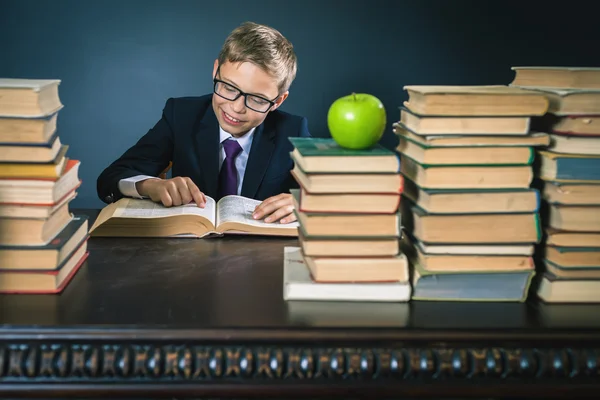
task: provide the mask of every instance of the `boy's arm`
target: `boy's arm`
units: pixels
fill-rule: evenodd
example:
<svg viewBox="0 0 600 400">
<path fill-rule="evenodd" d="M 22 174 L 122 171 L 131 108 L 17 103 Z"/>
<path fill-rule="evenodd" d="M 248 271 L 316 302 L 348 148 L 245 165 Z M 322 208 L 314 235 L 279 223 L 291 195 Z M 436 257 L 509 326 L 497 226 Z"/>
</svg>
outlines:
<svg viewBox="0 0 600 400">
<path fill-rule="evenodd" d="M 171 124 L 173 111 L 173 100 L 169 98 L 163 110 L 161 119 L 134 145 L 124 152 L 122 156 L 109 165 L 99 176 L 97 180 L 97 192 L 100 199 L 106 203 L 114 202 L 125 196 L 139 197 L 135 188 L 135 182 L 152 177 L 158 177 L 172 159 L 173 147 L 173 133 Z"/>
<path fill-rule="evenodd" d="M 287 189 L 287 192 L 266 199 L 257 206 L 252 215 L 254 219 L 260 220 L 264 218 L 264 222 L 271 223 L 278 222 L 285 223 L 289 223 L 296 220 L 295 214 L 293 212 L 293 203 L 292 196 Z M 302 137 L 311 137 L 308 128 L 308 123 L 307 118 L 303 117 L 300 124 L 300 128 L 297 136 Z M 299 188 L 299 184 L 293 177 L 290 170 L 288 188 Z"/>
</svg>

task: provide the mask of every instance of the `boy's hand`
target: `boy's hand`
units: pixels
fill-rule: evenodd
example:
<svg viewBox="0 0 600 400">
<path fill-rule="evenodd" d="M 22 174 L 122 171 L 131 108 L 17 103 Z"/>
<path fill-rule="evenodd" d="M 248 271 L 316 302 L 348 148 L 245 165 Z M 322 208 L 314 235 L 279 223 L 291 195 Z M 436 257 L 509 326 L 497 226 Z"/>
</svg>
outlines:
<svg viewBox="0 0 600 400">
<path fill-rule="evenodd" d="M 204 208 L 206 203 L 206 199 L 204 195 L 189 177 L 176 177 L 169 179 L 163 179 L 155 178 L 149 179 L 136 183 L 136 189 L 140 195 L 149 197 L 152 201 L 162 203 L 165 207 L 177 206 L 194 202 L 200 207 Z"/>
<path fill-rule="evenodd" d="M 268 216 L 263 220 L 268 223 L 272 222 L 289 223 L 297 220 L 297 218 L 293 212 L 294 208 L 293 206 L 292 195 L 288 193 L 283 193 L 267 199 L 257 206 L 253 214 L 253 219 L 261 219 L 266 216 Z"/>
</svg>

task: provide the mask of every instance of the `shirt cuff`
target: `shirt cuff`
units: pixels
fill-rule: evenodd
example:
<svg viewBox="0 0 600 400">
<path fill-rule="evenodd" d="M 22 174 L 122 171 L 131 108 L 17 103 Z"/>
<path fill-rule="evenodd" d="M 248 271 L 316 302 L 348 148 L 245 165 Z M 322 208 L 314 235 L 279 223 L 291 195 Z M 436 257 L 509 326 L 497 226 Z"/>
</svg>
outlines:
<svg viewBox="0 0 600 400">
<path fill-rule="evenodd" d="M 120 180 L 118 184 L 119 191 L 125 196 L 130 197 L 143 199 L 148 197 L 141 196 L 138 192 L 136 188 L 136 183 L 150 178 L 156 178 L 156 177 L 145 175 L 138 175 L 132 177 Z"/>
</svg>

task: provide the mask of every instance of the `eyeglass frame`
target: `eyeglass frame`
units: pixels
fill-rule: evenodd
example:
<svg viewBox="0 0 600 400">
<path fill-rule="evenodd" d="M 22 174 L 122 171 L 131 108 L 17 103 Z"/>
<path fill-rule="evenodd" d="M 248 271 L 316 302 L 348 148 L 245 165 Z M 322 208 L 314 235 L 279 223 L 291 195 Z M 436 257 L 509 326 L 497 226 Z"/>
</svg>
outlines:
<svg viewBox="0 0 600 400">
<path fill-rule="evenodd" d="M 278 96 L 271 100 L 259 95 L 246 93 L 234 85 L 219 79 L 217 77 L 220 73 L 220 64 L 217 68 L 215 76 L 213 79 L 213 93 L 229 101 L 236 101 L 239 97 L 244 96 L 244 106 L 256 112 L 262 113 L 266 113 L 277 103 L 275 102 L 281 95 L 279 94 Z M 268 108 L 264 111 L 260 111 L 253 108 L 247 104 L 248 96 L 252 96 L 266 101 L 270 104 Z M 217 86 L 218 82 L 231 87 L 238 91 L 238 94 L 232 99 L 225 97 L 217 92 Z"/>
</svg>

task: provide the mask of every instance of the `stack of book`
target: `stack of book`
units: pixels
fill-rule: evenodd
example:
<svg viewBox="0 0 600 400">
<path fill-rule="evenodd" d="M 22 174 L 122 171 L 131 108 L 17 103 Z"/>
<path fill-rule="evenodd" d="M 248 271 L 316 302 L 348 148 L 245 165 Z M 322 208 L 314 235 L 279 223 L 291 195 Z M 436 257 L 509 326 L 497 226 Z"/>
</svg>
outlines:
<svg viewBox="0 0 600 400">
<path fill-rule="evenodd" d="M 543 187 L 543 197 L 548 211 L 543 221 L 546 228 L 545 237 L 539 253 L 542 273 L 536 293 L 545 302 L 600 302 L 600 68 L 528 67 L 513 67 L 515 75 L 512 85 L 544 93 L 550 100 L 549 114 L 538 121 L 541 129 L 546 129 L 551 139 L 550 145 L 539 152 L 539 169 L 537 173 Z"/>
<path fill-rule="evenodd" d="M 68 146 L 62 143 L 58 135 L 57 124 L 58 113 L 63 107 L 58 94 L 59 80 L 0 79 L 0 293 L 58 293 L 62 290 L 87 257 L 87 218 L 83 216 L 73 216 L 69 209 L 69 203 L 75 196 L 81 182 L 78 176 L 80 162 L 67 157 Z"/>
<path fill-rule="evenodd" d="M 284 266 L 284 299 L 291 300 L 365 301 L 396 302 L 409 301 L 411 293 L 408 272 L 408 262 L 399 245 L 402 218 L 399 213 L 400 195 L 403 189 L 403 179 L 399 172 L 399 164 L 397 154 L 378 145 L 366 150 L 350 150 L 342 148 L 331 138 L 289 138 L 295 147 L 291 155 L 295 165 L 292 174 L 301 188 L 292 191 L 295 211 L 299 224 L 298 231 L 300 247 L 286 248 Z"/>
<path fill-rule="evenodd" d="M 534 147 L 549 144 L 548 134 L 531 131 L 531 117 L 545 115 L 549 102 L 541 93 L 500 86 L 405 86 L 409 96 L 400 111 L 400 121 L 394 124 L 394 131 L 399 137 L 398 151 L 401 156 L 401 172 L 406 181 L 401 203 L 405 233 L 402 245 L 412 267 L 413 300 L 470 301 L 525 301 L 536 269 L 533 260 L 534 246 L 542 239 L 539 215 L 540 195 L 532 186 Z"/>
</svg>

